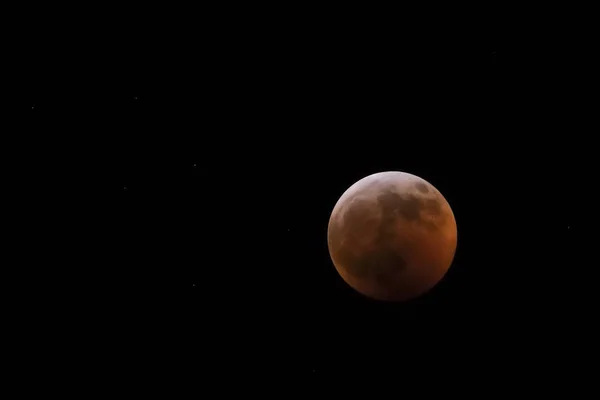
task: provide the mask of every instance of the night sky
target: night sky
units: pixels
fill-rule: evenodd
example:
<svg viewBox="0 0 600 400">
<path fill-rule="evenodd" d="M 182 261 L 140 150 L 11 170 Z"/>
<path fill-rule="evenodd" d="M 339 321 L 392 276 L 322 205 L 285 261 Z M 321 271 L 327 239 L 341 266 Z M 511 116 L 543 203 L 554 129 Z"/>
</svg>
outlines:
<svg viewBox="0 0 600 400">
<path fill-rule="evenodd" d="M 154 364 L 174 365 L 193 376 L 200 371 L 252 374 L 264 369 L 323 376 L 345 369 L 359 371 L 420 365 L 445 370 L 458 362 L 468 367 L 509 362 L 516 353 L 528 360 L 549 357 L 539 340 L 541 332 L 575 318 L 555 289 L 557 282 L 571 281 L 563 269 L 574 265 L 572 237 L 579 229 L 570 212 L 575 203 L 551 182 L 564 180 L 570 169 L 549 167 L 541 143 L 523 144 L 532 126 L 509 124 L 520 96 L 505 90 L 509 80 L 492 31 L 459 46 L 439 31 L 418 36 L 386 35 L 371 26 L 369 33 L 331 29 L 303 35 L 283 30 L 281 34 L 233 29 L 202 36 L 195 47 L 173 43 L 129 51 L 125 61 L 102 66 L 98 81 L 87 75 L 63 91 L 55 81 L 37 88 L 31 110 L 39 127 L 55 122 L 56 113 L 72 110 L 85 136 L 85 127 L 101 140 L 104 131 L 116 145 L 106 161 L 118 164 L 119 175 L 112 182 L 118 209 L 118 224 L 109 235 L 119 253 L 108 266 L 107 325 L 119 327 L 111 337 L 124 359 L 151 373 Z M 362 297 L 342 281 L 329 258 L 326 238 L 329 215 L 340 195 L 356 181 L 374 172 L 400 170 L 422 177 L 438 188 L 452 206 L 458 226 L 458 247 L 452 267 L 441 283 L 425 296 L 405 304 L 385 304 Z M 572 299 L 572 286 L 563 285 L 560 294 Z M 529 348 L 526 356 L 517 347 Z"/>
</svg>

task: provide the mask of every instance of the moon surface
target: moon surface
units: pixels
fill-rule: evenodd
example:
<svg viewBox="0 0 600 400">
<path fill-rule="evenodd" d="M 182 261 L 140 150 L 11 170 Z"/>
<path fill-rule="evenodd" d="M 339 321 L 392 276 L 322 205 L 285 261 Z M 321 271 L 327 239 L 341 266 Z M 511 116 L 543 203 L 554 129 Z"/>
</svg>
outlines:
<svg viewBox="0 0 600 400">
<path fill-rule="evenodd" d="M 420 177 L 404 172 L 390 171 L 370 175 L 358 181 L 344 192 L 333 209 L 328 226 L 328 245 L 331 258 L 336 269 L 345 282 L 357 291 L 370 298 L 385 301 L 404 301 L 418 297 L 433 288 L 447 272 L 453 260 L 457 244 L 457 228 L 453 212 L 447 201 L 435 187 Z"/>
</svg>

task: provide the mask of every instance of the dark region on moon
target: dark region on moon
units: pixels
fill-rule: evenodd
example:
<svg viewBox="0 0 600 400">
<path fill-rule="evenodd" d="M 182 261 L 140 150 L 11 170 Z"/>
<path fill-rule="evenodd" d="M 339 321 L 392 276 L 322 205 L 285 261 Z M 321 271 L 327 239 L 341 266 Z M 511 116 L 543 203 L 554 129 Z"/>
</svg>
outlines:
<svg viewBox="0 0 600 400">
<path fill-rule="evenodd" d="M 429 190 L 426 184 L 422 182 L 417 182 L 415 185 L 416 189 L 423 193 L 428 193 L 429 191 Z"/>
<path fill-rule="evenodd" d="M 415 221 L 429 227 L 428 221 L 421 219 L 421 211 L 423 211 L 434 215 L 438 215 L 442 212 L 440 203 L 435 199 L 423 199 L 417 196 L 413 195 L 402 196 L 392 191 L 386 191 L 386 192 L 378 196 L 378 203 L 382 210 L 384 216 L 399 214 L 409 221 Z"/>
<path fill-rule="evenodd" d="M 378 282 L 388 280 L 392 276 L 406 269 L 407 264 L 401 255 L 396 252 L 386 239 L 380 236 L 376 241 L 376 250 L 356 256 L 351 253 L 347 247 L 342 247 L 338 252 L 339 259 L 346 267 L 349 273 L 358 278 L 362 279 L 374 276 Z"/>
</svg>

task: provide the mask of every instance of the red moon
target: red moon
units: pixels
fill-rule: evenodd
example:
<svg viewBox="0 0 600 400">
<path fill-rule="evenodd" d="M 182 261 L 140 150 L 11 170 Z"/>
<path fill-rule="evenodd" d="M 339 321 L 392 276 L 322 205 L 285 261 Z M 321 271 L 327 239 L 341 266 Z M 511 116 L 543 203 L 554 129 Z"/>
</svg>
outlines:
<svg viewBox="0 0 600 400">
<path fill-rule="evenodd" d="M 328 228 L 328 245 L 331 258 L 336 269 L 347 284 L 365 296 L 381 301 L 406 301 L 420 296 L 435 286 L 447 272 L 453 260 L 457 244 L 457 226 L 451 207 L 441 193 L 432 184 L 417 176 L 402 172 L 391 171 L 378 173 L 365 177 L 346 190 L 336 204 L 330 217 Z"/>
</svg>

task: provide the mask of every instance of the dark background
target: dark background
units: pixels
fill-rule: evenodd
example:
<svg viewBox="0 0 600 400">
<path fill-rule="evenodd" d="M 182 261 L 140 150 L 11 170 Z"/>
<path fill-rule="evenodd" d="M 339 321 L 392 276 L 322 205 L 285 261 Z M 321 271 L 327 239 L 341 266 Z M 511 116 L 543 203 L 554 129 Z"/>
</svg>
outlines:
<svg viewBox="0 0 600 400">
<path fill-rule="evenodd" d="M 91 148 L 111 142 L 106 161 L 118 166 L 114 184 L 117 223 L 106 235 L 118 250 L 111 260 L 95 270 L 96 281 L 107 285 L 96 293 L 105 338 L 123 363 L 152 374 L 168 365 L 194 377 L 201 372 L 259 374 L 265 369 L 316 376 L 341 370 L 410 369 L 441 373 L 460 365 L 484 375 L 491 366 L 509 362 L 518 371 L 529 361 L 542 366 L 564 348 L 557 332 L 579 320 L 568 300 L 579 296 L 564 268 L 578 269 L 572 248 L 577 225 L 565 182 L 571 170 L 569 141 L 556 145 L 553 134 L 539 135 L 544 129 L 533 115 L 546 104 L 535 86 L 522 85 L 533 67 L 505 66 L 498 48 L 497 27 L 492 19 L 468 26 L 440 19 L 406 19 L 402 24 L 370 18 L 283 18 L 264 21 L 225 14 L 201 23 L 158 25 L 139 33 L 137 26 L 104 57 L 81 49 L 67 69 L 49 66 L 34 95 L 32 112 L 40 128 L 63 122 L 66 108 L 73 115 L 64 128 L 97 141 Z M 428 180 L 444 194 L 455 212 L 459 239 L 454 263 L 444 280 L 426 296 L 405 304 L 386 304 L 366 299 L 347 286 L 337 274 L 328 255 L 326 232 L 329 215 L 340 195 L 352 184 L 368 174 L 388 170 L 406 171 Z"/>
</svg>

